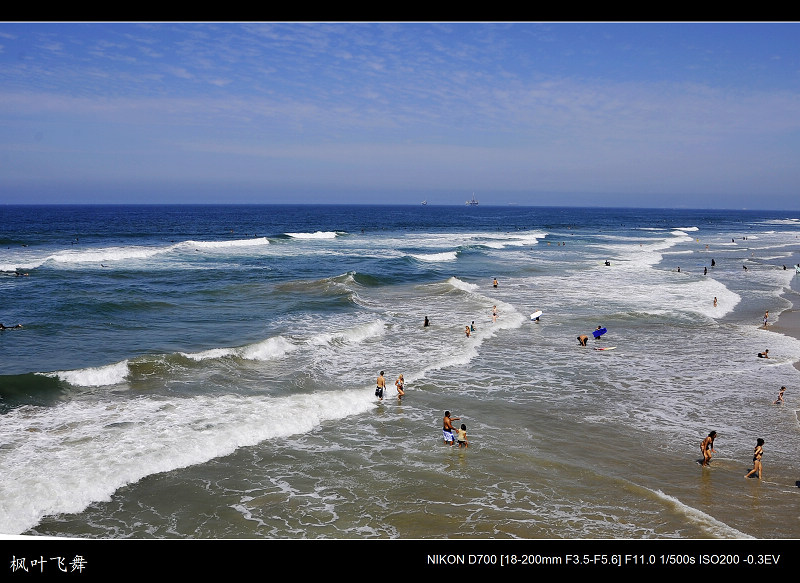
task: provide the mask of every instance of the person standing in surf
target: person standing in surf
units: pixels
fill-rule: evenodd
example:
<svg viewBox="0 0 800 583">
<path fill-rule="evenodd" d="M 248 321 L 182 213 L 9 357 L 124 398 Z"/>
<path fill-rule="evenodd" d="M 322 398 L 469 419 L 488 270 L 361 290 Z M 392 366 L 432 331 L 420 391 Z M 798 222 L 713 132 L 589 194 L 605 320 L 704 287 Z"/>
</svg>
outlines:
<svg viewBox="0 0 800 583">
<path fill-rule="evenodd" d="M 787 387 L 783 386 L 782 386 L 779 391 L 777 398 L 773 403 L 774 404 L 783 404 L 784 402 L 784 393 Z"/>
<path fill-rule="evenodd" d="M 450 447 L 453 445 L 455 440 L 454 433 L 454 428 L 452 424 L 452 420 L 461 420 L 457 417 L 451 418 L 450 415 L 451 415 L 450 411 L 445 411 L 443 421 L 443 437 L 445 446 L 449 443 Z"/>
<path fill-rule="evenodd" d="M 706 466 L 710 464 L 712 453 L 716 453 L 716 450 L 714 448 L 714 441 L 716 437 L 717 433 L 716 431 L 711 431 L 706 438 L 702 441 L 701 446 L 701 450 L 703 457 L 702 466 Z"/>
<path fill-rule="evenodd" d="M 766 311 L 764 316 L 763 319 L 764 328 L 766 329 L 768 327 L 769 311 Z"/>
<path fill-rule="evenodd" d="M 761 459 L 763 455 L 763 446 L 765 442 L 763 438 L 758 438 L 756 447 L 754 448 L 753 463 L 753 469 L 747 474 L 743 477 L 748 478 L 757 472 L 760 481 L 764 480 L 763 479 L 763 473 Z"/>
<path fill-rule="evenodd" d="M 493 305 L 492 318 L 493 323 L 495 323 L 497 319 L 498 315 L 498 312 L 496 304 L 494 307 Z"/>
<path fill-rule="evenodd" d="M 404 388 L 404 378 L 402 374 L 401 373 L 395 383 L 397 389 L 398 395 L 398 399 L 403 399 L 401 398 L 405 395 Z"/>
<path fill-rule="evenodd" d="M 377 378 L 375 395 L 380 399 L 378 400 L 383 400 L 383 396 L 385 388 L 385 384 L 384 371 L 379 371 L 381 372 Z"/>
</svg>

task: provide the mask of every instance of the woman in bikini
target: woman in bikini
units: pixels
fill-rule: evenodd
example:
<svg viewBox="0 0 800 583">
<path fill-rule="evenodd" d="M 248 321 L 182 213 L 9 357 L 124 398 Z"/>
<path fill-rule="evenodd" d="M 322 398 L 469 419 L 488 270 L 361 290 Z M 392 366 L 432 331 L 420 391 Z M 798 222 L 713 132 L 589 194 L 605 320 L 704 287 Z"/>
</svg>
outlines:
<svg viewBox="0 0 800 583">
<path fill-rule="evenodd" d="M 404 394 L 404 378 L 402 374 L 400 374 L 398 378 L 395 383 L 395 384 L 397 388 L 398 395 L 398 399 L 401 399 Z"/>
<path fill-rule="evenodd" d="M 749 473 L 743 477 L 748 478 L 755 473 L 757 473 L 760 481 L 763 480 L 761 459 L 763 455 L 763 451 L 764 439 L 758 437 L 756 446 L 754 449 L 753 463 L 754 467 Z"/>
<path fill-rule="evenodd" d="M 703 460 L 702 465 L 705 466 L 709 464 L 711 460 L 712 453 L 717 453 L 713 447 L 714 442 L 717 432 L 715 431 L 711 431 L 701 444 L 701 451 L 703 456 Z"/>
</svg>

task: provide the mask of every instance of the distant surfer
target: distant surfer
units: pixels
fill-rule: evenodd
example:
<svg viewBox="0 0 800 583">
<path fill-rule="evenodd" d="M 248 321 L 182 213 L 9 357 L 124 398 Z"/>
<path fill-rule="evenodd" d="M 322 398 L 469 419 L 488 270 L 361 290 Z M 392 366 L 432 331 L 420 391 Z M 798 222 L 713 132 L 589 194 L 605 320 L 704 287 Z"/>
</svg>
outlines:
<svg viewBox="0 0 800 583">
<path fill-rule="evenodd" d="M 716 451 L 714 448 L 714 441 L 716 437 L 717 433 L 716 431 L 711 431 L 706 438 L 702 441 L 701 446 L 701 450 L 703 457 L 703 461 L 701 465 L 706 466 L 711 462 L 712 453 L 716 453 Z"/>
<path fill-rule="evenodd" d="M 715 268 L 715 261 L 712 257 L 711 264 L 712 269 L 714 266 Z"/>
<path fill-rule="evenodd" d="M 768 327 L 769 311 L 766 311 L 764 315 L 763 320 L 764 327 L 765 329 Z"/>
<path fill-rule="evenodd" d="M 609 266 L 611 265 L 610 261 L 606 260 L 605 262 L 605 266 Z"/>
<path fill-rule="evenodd" d="M 708 269 L 707 271 L 707 267 L 704 267 L 704 275 L 707 275 Z"/>
<path fill-rule="evenodd" d="M 474 322 L 473 320 L 469 328 L 471 332 L 474 332 L 475 330 Z"/>
<path fill-rule="evenodd" d="M 460 420 L 460 418 L 456 417 L 451 418 L 450 415 L 451 415 L 450 411 L 445 411 L 443 421 L 443 434 L 444 444 L 447 445 L 448 441 L 451 446 L 454 444 L 455 438 L 453 433 L 454 429 L 452 422 L 454 420 Z"/>
<path fill-rule="evenodd" d="M 580 346 L 587 346 L 588 338 L 588 336 L 584 335 L 580 335 L 576 338 L 579 342 Z"/>
<path fill-rule="evenodd" d="M 774 404 L 783 404 L 784 402 L 784 393 L 787 387 L 783 386 L 782 386 L 779 391 L 777 398 L 773 403 Z"/>
<path fill-rule="evenodd" d="M 378 400 L 383 400 L 383 396 L 385 388 L 385 384 L 386 382 L 384 376 L 384 371 L 380 371 L 378 378 L 377 376 L 375 395 L 380 399 Z"/>
<path fill-rule="evenodd" d="M 757 438 L 757 444 L 754 449 L 753 462 L 753 469 L 747 474 L 743 477 L 748 478 L 757 472 L 760 482 L 763 478 L 763 475 L 761 459 L 763 455 L 763 446 L 765 442 L 762 438 Z"/>
<path fill-rule="evenodd" d="M 4 324 L 0 323 L 0 330 L 2 330 L 19 329 L 23 327 L 22 324 L 18 324 L 14 326 L 5 326 Z"/>
<path fill-rule="evenodd" d="M 764 352 L 760 353 L 758 353 L 758 357 L 767 359 L 769 358 L 768 354 L 769 350 L 765 348 Z"/>
<path fill-rule="evenodd" d="M 397 389 L 398 395 L 398 399 L 403 399 L 401 398 L 405 395 L 404 388 L 404 378 L 402 374 L 401 373 L 395 383 Z"/>
<path fill-rule="evenodd" d="M 425 316 L 424 321 L 423 327 L 428 327 L 430 325 L 429 320 L 427 316 Z"/>
</svg>

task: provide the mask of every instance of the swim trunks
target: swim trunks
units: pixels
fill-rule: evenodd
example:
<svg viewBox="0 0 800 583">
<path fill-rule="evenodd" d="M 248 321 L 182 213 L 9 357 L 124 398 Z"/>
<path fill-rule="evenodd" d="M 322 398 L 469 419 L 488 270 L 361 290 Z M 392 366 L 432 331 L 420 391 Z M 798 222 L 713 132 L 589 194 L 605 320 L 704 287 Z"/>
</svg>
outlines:
<svg viewBox="0 0 800 583">
<path fill-rule="evenodd" d="M 452 432 L 443 429 L 443 433 L 444 441 L 448 441 L 452 442 L 454 441 L 454 437 L 452 433 Z"/>
<path fill-rule="evenodd" d="M 383 396 L 383 388 L 381 387 L 377 387 L 375 391 L 375 396 L 378 397 L 382 398 Z"/>
</svg>

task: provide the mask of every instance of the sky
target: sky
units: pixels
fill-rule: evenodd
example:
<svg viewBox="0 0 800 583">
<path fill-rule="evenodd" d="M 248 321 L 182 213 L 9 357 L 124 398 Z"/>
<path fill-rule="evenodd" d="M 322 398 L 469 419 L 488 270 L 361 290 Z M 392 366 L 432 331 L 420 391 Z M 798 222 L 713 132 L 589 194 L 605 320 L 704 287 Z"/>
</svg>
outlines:
<svg viewBox="0 0 800 583">
<path fill-rule="evenodd" d="M 462 204 L 474 195 L 482 205 L 556 205 L 800 210 L 800 23 L 383 23 L 183 22 L 74 23 L 0 22 L 0 204 L 57 203 L 299 203 Z"/>
</svg>

